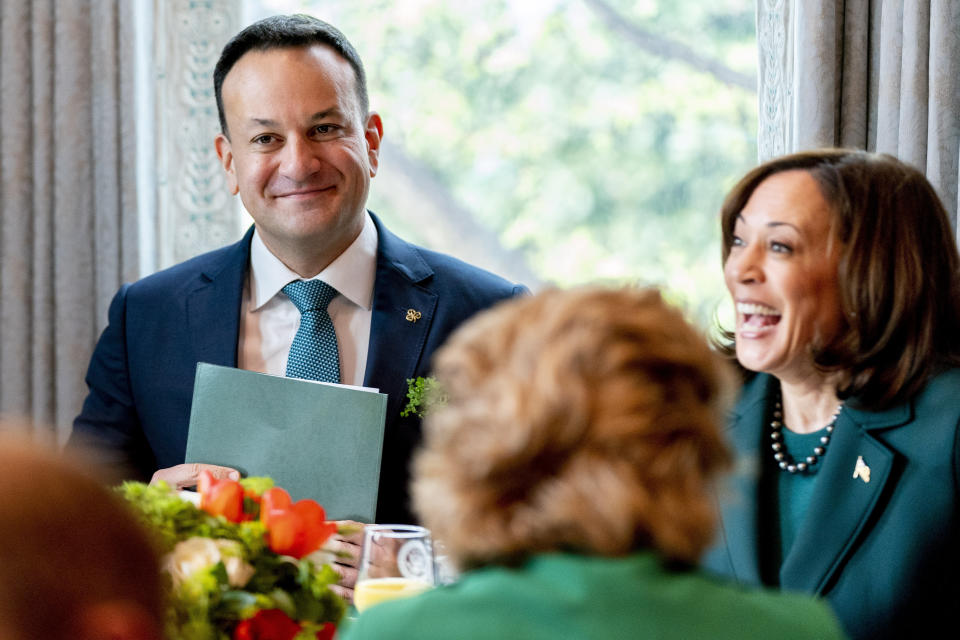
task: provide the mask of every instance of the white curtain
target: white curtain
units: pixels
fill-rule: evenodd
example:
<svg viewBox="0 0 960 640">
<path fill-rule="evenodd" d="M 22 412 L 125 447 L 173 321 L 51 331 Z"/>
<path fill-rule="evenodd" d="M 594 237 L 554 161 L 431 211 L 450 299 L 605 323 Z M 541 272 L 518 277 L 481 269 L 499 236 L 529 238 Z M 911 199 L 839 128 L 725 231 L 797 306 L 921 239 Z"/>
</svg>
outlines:
<svg viewBox="0 0 960 640">
<path fill-rule="evenodd" d="M 26 419 L 36 439 L 63 442 L 85 394 L 84 376 L 94 342 L 104 326 L 109 301 L 122 281 L 135 279 L 137 268 L 137 228 L 133 94 L 132 3 L 127 0 L 2 0 L 0 12 L 0 244 L 0 414 L 5 419 Z"/>
<path fill-rule="evenodd" d="M 956 228 L 958 207 L 958 178 L 960 174 L 960 0 L 758 0 L 758 34 L 760 57 L 760 161 L 793 151 L 826 146 L 852 147 L 889 153 L 923 170 L 940 193 Z"/>
</svg>

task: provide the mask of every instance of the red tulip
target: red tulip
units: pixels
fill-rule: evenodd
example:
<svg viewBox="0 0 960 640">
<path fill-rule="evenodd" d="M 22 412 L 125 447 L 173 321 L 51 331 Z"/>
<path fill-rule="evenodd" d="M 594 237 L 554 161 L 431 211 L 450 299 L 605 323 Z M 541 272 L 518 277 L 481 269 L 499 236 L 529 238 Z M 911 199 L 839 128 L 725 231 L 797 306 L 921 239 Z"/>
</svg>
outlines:
<svg viewBox="0 0 960 640">
<path fill-rule="evenodd" d="M 335 625 L 331 622 L 325 622 L 322 629 L 316 632 L 316 636 L 317 640 L 333 640 L 335 633 L 336 629 Z"/>
<path fill-rule="evenodd" d="M 233 640 L 291 640 L 301 631 L 301 626 L 290 618 L 282 611 L 278 609 L 271 609 L 267 610 L 258 610 L 252 617 L 241 621 L 234 630 Z"/>
<path fill-rule="evenodd" d="M 277 487 L 273 487 L 263 493 L 260 500 L 260 519 L 269 529 L 270 523 L 270 513 L 273 511 L 285 510 L 291 507 L 292 501 L 289 495 L 284 489 Z"/>
<path fill-rule="evenodd" d="M 264 493 L 261 502 L 261 519 L 268 529 L 269 547 L 276 553 L 300 558 L 318 549 L 336 530 L 336 523 L 326 522 L 325 510 L 316 502 L 307 498 L 292 505 L 288 494 L 281 489 L 273 488 Z"/>
<path fill-rule="evenodd" d="M 208 471 L 204 470 L 200 473 L 198 487 L 201 498 L 200 508 L 212 515 L 222 515 L 230 522 L 240 522 L 243 517 L 243 503 L 244 491 L 239 482 L 227 479 L 217 479 Z"/>
</svg>

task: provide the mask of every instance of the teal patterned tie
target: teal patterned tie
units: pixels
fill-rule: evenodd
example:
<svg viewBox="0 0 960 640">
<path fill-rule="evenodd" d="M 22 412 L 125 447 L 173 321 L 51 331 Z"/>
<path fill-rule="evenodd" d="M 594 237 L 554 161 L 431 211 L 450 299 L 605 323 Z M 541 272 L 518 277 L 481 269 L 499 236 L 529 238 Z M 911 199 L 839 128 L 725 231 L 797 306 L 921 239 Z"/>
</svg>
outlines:
<svg viewBox="0 0 960 640">
<path fill-rule="evenodd" d="M 336 383 L 340 383 L 340 368 L 337 337 L 327 308 L 330 302 L 338 293 L 333 287 L 319 280 L 299 281 L 288 283 L 281 291 L 286 294 L 301 313 L 301 322 L 290 348 L 285 375 L 290 377 Z"/>
</svg>

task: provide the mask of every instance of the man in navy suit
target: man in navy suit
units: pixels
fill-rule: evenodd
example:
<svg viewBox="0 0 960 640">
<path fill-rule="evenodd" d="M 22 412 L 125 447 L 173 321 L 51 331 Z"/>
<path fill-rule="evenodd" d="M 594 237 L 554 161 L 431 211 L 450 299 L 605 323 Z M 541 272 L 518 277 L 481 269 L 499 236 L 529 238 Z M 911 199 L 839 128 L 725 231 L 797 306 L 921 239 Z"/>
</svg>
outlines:
<svg viewBox="0 0 960 640">
<path fill-rule="evenodd" d="M 456 259 L 410 245 L 389 232 L 365 207 L 371 178 L 376 174 L 383 127 L 379 114 L 369 111 L 364 69 L 354 48 L 336 28 L 308 16 L 274 16 L 250 26 L 225 45 L 214 78 L 222 131 L 215 142 L 231 191 L 239 196 L 256 224 L 239 243 L 200 256 L 121 288 L 110 306 L 109 324 L 96 347 L 87 376 L 89 394 L 74 424 L 74 440 L 92 441 L 109 464 L 124 466 L 128 476 L 162 479 L 178 487 L 193 486 L 204 467 L 218 476 L 236 475 L 230 468 L 183 464 L 196 363 L 201 361 L 282 375 L 301 314 L 281 289 L 293 280 L 321 279 L 339 292 L 328 307 L 338 343 L 341 382 L 376 387 L 388 397 L 377 520 L 395 522 L 411 521 L 406 497 L 410 454 L 421 438 L 418 419 L 400 417 L 408 378 L 428 375 L 431 354 L 459 324 L 476 312 L 526 290 Z"/>
</svg>

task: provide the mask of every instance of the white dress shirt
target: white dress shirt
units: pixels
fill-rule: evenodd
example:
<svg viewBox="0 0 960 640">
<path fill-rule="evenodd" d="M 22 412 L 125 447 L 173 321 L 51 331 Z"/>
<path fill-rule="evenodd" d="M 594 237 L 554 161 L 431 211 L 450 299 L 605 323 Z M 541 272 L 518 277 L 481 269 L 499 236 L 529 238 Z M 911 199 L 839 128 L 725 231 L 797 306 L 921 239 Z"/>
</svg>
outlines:
<svg viewBox="0 0 960 640">
<path fill-rule="evenodd" d="M 238 368 L 283 376 L 285 372 L 289 350 L 300 323 L 300 312 L 281 290 L 288 283 L 302 278 L 271 253 L 255 230 L 251 241 L 250 262 L 242 296 L 238 351 Z M 314 278 L 333 286 L 339 293 L 333 299 L 328 308 L 337 337 L 340 363 L 341 383 L 362 386 L 365 373 L 370 333 L 378 240 L 377 229 L 367 213 L 362 231 L 351 245 Z"/>
</svg>

